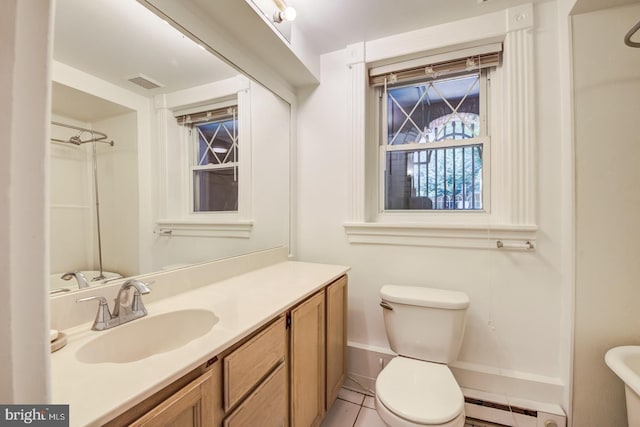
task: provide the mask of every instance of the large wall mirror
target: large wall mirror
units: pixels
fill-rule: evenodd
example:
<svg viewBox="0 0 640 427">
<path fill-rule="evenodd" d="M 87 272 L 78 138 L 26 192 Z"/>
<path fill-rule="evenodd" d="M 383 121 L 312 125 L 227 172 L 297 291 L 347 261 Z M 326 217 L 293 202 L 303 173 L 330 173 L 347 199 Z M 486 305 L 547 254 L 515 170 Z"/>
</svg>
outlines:
<svg viewBox="0 0 640 427">
<path fill-rule="evenodd" d="M 95 286 L 120 276 L 127 277 L 289 244 L 289 163 L 290 105 L 221 60 L 134 0 L 57 0 L 55 13 L 52 79 L 52 117 L 49 168 L 51 293 L 62 294 L 86 286 Z"/>
</svg>

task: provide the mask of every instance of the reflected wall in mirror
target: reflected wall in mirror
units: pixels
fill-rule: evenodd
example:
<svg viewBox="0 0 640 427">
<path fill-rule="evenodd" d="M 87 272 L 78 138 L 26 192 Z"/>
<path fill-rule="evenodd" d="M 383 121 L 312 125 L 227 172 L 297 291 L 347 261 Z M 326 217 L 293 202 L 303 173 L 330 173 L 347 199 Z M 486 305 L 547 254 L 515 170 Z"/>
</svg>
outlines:
<svg viewBox="0 0 640 427">
<path fill-rule="evenodd" d="M 83 272 L 92 287 L 101 281 L 91 281 L 103 271 L 108 280 L 113 275 L 132 276 L 289 244 L 289 159 L 290 107 L 283 100 L 229 66 L 134 0 L 58 0 L 56 4 L 52 74 L 52 121 L 75 127 L 51 125 L 51 137 L 63 142 L 52 142 L 50 150 L 50 260 L 53 292 L 58 294 L 77 289 L 83 284 L 70 275 L 68 282 L 60 278 L 65 273 Z M 209 109 L 235 100 L 238 106 L 239 130 L 238 207 L 235 212 L 193 213 L 193 124 L 178 123 L 177 116 Z M 94 162 L 93 143 L 75 144 L 70 142 L 92 139 L 91 131 L 107 134 L 113 145 L 97 143 Z"/>
</svg>

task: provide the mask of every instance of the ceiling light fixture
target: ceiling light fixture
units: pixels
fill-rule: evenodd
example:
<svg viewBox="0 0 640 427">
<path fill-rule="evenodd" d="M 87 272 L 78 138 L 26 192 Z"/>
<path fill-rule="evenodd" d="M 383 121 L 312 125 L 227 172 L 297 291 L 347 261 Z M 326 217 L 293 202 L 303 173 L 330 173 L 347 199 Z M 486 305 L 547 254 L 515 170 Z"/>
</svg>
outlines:
<svg viewBox="0 0 640 427">
<path fill-rule="evenodd" d="M 280 23 L 284 21 L 284 20 L 289 21 L 294 21 L 297 15 L 296 10 L 292 7 L 287 5 L 284 0 L 273 0 L 278 9 L 274 12 L 273 21 L 276 23 Z"/>
</svg>

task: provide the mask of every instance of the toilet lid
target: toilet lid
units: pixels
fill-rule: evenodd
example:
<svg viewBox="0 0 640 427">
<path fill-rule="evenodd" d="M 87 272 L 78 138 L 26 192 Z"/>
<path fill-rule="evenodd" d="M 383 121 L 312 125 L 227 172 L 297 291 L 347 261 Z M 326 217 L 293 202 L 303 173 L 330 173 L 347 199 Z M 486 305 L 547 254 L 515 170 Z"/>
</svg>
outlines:
<svg viewBox="0 0 640 427">
<path fill-rule="evenodd" d="M 452 373 L 446 365 L 401 357 L 396 357 L 390 361 L 378 376 L 376 382 L 376 393 L 378 398 L 388 410 L 405 419 L 421 424 L 443 424 L 453 419 L 463 411 L 464 403 L 464 397 Z"/>
</svg>

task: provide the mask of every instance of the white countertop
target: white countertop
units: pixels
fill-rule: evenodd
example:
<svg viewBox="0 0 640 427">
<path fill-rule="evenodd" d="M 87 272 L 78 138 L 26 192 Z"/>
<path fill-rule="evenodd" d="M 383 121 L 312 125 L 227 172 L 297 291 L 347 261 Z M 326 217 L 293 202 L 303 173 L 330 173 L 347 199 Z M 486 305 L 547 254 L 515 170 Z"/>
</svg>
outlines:
<svg viewBox="0 0 640 427">
<path fill-rule="evenodd" d="M 145 305 L 150 316 L 177 310 L 200 308 L 212 311 L 220 319 L 209 332 L 179 348 L 130 363 L 107 363 L 91 364 L 80 362 L 76 357 L 76 351 L 84 344 L 106 332 L 91 331 L 89 323 L 65 330 L 68 338 L 68 345 L 51 355 L 51 387 L 52 403 L 70 405 L 70 426 L 100 425 L 130 408 L 258 329 L 272 319 L 347 272 L 349 267 L 341 266 L 287 261 L 243 274 Z M 161 336 L 164 331 L 156 331 Z"/>
</svg>

